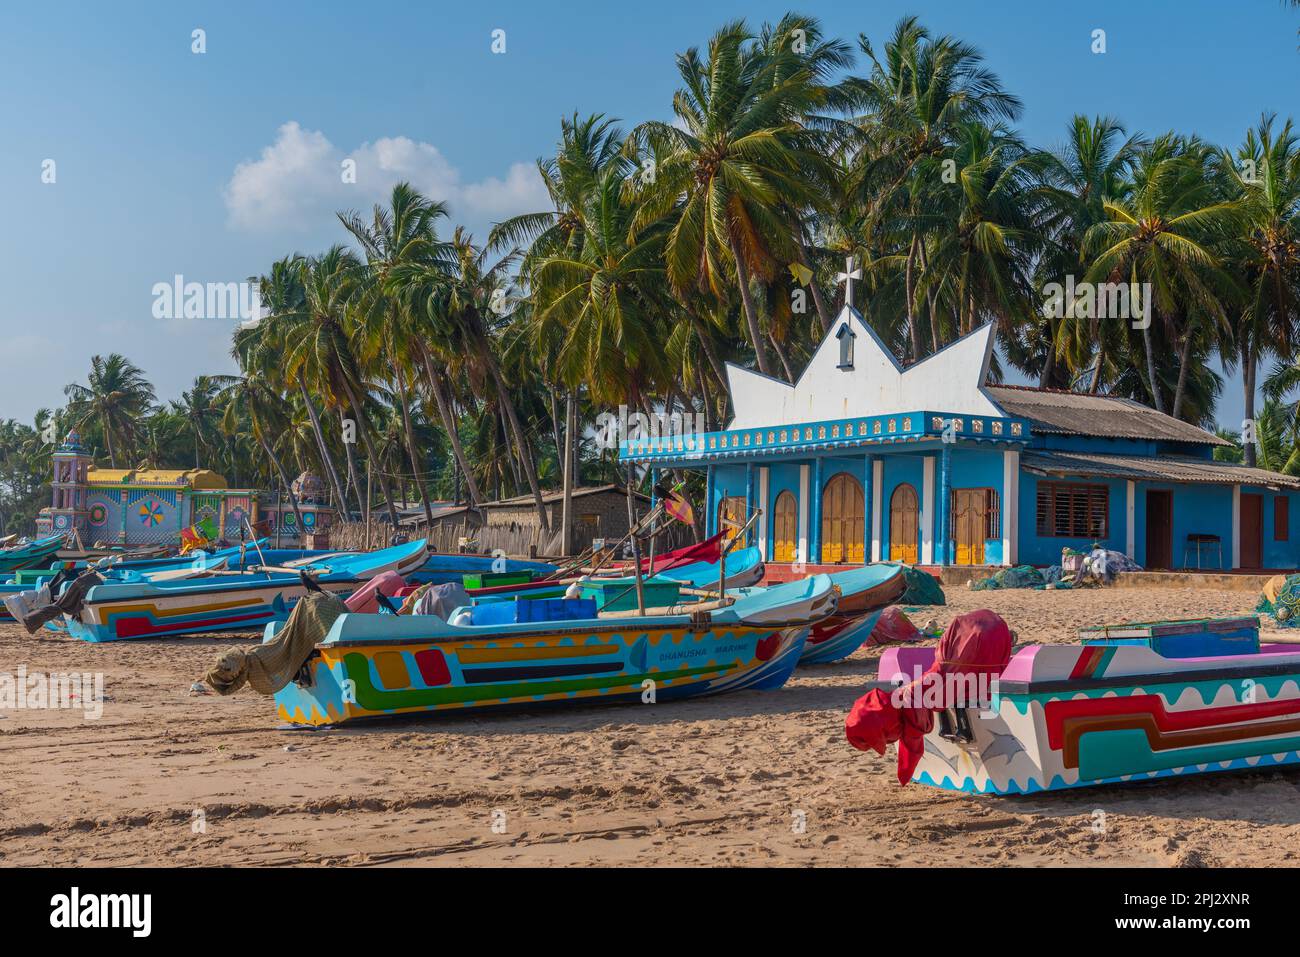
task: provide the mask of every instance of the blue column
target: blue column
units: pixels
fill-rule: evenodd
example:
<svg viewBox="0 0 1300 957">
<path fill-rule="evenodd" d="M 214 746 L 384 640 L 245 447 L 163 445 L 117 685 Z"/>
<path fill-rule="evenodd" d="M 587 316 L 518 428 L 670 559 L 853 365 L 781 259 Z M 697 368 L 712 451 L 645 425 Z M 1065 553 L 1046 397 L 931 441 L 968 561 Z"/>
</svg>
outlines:
<svg viewBox="0 0 1300 957">
<path fill-rule="evenodd" d="M 872 517 L 873 495 L 872 482 L 874 457 L 868 453 L 864 458 L 863 488 L 864 496 L 864 526 L 863 531 L 864 541 L 863 562 L 868 565 L 872 559 Z"/>
<path fill-rule="evenodd" d="M 809 513 L 809 552 L 808 563 L 817 565 L 821 560 L 820 546 L 822 503 L 823 460 L 820 456 L 813 460 L 810 492 L 811 498 Z"/>
<path fill-rule="evenodd" d="M 650 482 L 651 486 L 650 503 L 651 511 L 658 505 L 655 489 L 659 479 L 659 469 L 653 466 L 650 470 Z"/>
<path fill-rule="evenodd" d="M 706 490 L 704 506 L 706 514 L 705 519 L 706 537 L 712 537 L 717 531 L 716 507 L 714 501 L 714 466 L 708 465 L 706 469 Z"/>
<path fill-rule="evenodd" d="M 950 540 L 949 523 L 951 467 L 951 455 L 952 443 L 944 442 L 941 449 L 939 483 L 936 506 L 937 516 L 937 529 L 935 562 L 940 565 L 950 564 L 949 545 Z"/>
<path fill-rule="evenodd" d="M 745 521 L 752 517 L 755 506 L 754 499 L 754 467 L 752 463 L 746 463 L 745 495 L 746 499 Z M 755 531 L 752 527 L 745 535 L 744 546 L 750 545 L 754 539 Z"/>
</svg>

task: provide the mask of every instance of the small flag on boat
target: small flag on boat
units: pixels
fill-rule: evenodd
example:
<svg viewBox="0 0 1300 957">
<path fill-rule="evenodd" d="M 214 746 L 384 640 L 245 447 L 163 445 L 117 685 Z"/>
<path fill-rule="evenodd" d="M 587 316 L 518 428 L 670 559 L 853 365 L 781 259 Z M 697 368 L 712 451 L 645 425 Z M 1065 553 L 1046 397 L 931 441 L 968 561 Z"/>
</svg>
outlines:
<svg viewBox="0 0 1300 957">
<path fill-rule="evenodd" d="M 181 531 L 181 542 L 183 546 L 194 547 L 214 540 L 217 536 L 218 530 L 214 521 L 209 517 Z"/>
<path fill-rule="evenodd" d="M 687 525 L 694 525 L 693 509 L 689 502 L 679 492 L 674 492 L 664 499 L 665 510 L 669 516 Z"/>
</svg>

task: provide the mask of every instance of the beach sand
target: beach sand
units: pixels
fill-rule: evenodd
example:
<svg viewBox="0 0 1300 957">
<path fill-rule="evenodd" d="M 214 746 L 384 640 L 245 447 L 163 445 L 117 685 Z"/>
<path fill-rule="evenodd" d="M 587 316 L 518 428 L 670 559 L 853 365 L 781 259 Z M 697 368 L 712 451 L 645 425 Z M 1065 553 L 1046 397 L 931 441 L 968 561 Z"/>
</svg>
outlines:
<svg viewBox="0 0 1300 957">
<path fill-rule="evenodd" d="M 231 637 L 91 644 L 65 639 L 34 640 L 14 625 L 0 625 L 0 672 L 103 671 L 107 698 L 100 721 L 69 711 L 0 711 L 0 863 L 8 865 L 502 865 L 1136 865 L 1140 866 L 1291 865 L 1300 847 L 1300 769 L 1237 772 L 1017 798 L 965 796 L 896 782 L 893 759 L 855 751 L 844 741 L 844 716 L 875 672 L 877 654 L 864 651 L 839 664 L 801 669 L 784 688 L 651 706 L 601 706 L 464 718 L 434 717 L 316 731 L 279 728 L 270 701 L 245 690 L 230 698 L 192 694 L 189 687 Z M 1233 615 L 1251 611 L 1252 592 L 1158 589 L 975 592 L 949 586 L 949 606 L 932 610 L 941 625 L 959 612 L 988 606 L 1008 619 L 1021 642 L 1069 642 L 1079 626 L 1129 620 Z"/>
</svg>

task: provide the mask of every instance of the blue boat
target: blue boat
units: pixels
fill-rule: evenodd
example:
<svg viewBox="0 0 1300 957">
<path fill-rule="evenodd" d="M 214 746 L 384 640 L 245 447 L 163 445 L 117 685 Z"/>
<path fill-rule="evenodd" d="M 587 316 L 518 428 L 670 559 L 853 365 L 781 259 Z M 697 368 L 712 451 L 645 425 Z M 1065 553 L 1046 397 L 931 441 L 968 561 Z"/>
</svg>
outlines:
<svg viewBox="0 0 1300 957">
<path fill-rule="evenodd" d="M 460 583 L 465 574 L 531 572 L 539 576 L 549 575 L 557 571 L 557 566 L 546 562 L 477 555 L 451 554 L 429 554 L 424 566 L 405 576 L 414 584 L 431 583 L 435 584 Z"/>
<path fill-rule="evenodd" d="M 77 616 L 65 616 L 69 634 L 90 641 L 169 637 L 217 631 L 221 632 L 263 628 L 269 622 L 285 620 L 294 605 L 307 590 L 298 574 L 277 570 L 260 571 L 251 565 L 251 570 L 227 573 L 218 571 L 205 578 L 170 581 L 108 582 L 91 587 Z M 304 563 L 298 570 L 309 574 L 322 590 L 346 595 L 354 591 L 359 583 L 391 570 L 405 576 L 425 563 L 428 545 L 421 540 L 378 551 L 360 554 L 335 554 Z M 268 563 L 273 552 L 265 552 Z"/>
</svg>

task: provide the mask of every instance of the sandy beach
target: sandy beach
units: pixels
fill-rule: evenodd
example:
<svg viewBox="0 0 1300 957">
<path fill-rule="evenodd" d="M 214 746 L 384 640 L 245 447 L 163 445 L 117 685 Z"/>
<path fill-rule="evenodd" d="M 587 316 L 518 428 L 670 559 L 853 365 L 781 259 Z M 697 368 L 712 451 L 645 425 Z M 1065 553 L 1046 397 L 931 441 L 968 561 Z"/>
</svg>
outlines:
<svg viewBox="0 0 1300 957">
<path fill-rule="evenodd" d="M 1137 866 L 1293 865 L 1300 845 L 1300 770 L 1227 773 L 1026 798 L 969 797 L 895 782 L 893 760 L 855 751 L 844 740 L 844 715 L 875 672 L 876 654 L 863 651 L 842 663 L 799 670 L 784 689 L 649 706 L 593 707 L 454 719 L 399 720 L 321 731 L 279 728 L 269 700 L 246 691 L 227 699 L 190 693 L 191 684 L 232 637 L 92 645 L 63 638 L 34 639 L 12 624 L 0 626 L 0 671 L 103 671 L 107 698 L 102 718 L 90 722 L 73 710 L 0 711 L 0 862 L 6 865 L 699 865 L 1133 865 Z M 1244 591 L 1140 589 L 1064 592 L 976 592 L 949 586 L 949 607 L 932 610 L 943 625 L 958 612 L 987 606 L 1006 617 L 1023 642 L 1071 641 L 1078 626 L 1126 620 L 1248 613 L 1256 596 Z"/>
</svg>

